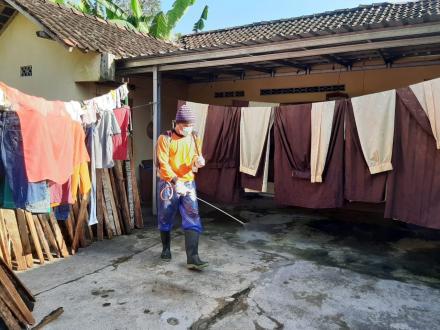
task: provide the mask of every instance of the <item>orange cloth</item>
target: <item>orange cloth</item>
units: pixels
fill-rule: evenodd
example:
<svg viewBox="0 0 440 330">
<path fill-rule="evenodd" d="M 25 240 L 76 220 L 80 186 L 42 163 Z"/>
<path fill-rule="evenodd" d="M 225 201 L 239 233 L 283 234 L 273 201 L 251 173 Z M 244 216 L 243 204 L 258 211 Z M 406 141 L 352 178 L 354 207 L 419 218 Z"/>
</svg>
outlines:
<svg viewBox="0 0 440 330">
<path fill-rule="evenodd" d="M 169 182 L 176 177 L 180 180 L 185 182 L 194 181 L 194 174 L 192 169 L 195 158 L 198 156 L 197 151 L 201 152 L 202 148 L 202 144 L 200 139 L 196 137 L 196 144 L 192 135 L 185 137 L 180 137 L 174 133 L 173 133 L 171 137 L 165 135 L 161 135 L 158 139 L 156 151 L 159 168 L 159 172 L 161 179 Z"/>
<path fill-rule="evenodd" d="M 49 101 L 38 97 L 27 95 L 0 82 L 0 87 L 4 92 L 8 100 L 12 105 L 12 110 L 16 111 L 19 116 L 23 140 L 24 159 L 26 171 L 29 182 L 37 182 L 45 180 L 49 180 L 63 185 L 73 173 L 75 153 L 74 147 L 74 134 L 69 133 L 75 130 L 74 124 L 81 125 L 72 120 L 65 108 L 64 102 L 58 101 Z"/>
</svg>

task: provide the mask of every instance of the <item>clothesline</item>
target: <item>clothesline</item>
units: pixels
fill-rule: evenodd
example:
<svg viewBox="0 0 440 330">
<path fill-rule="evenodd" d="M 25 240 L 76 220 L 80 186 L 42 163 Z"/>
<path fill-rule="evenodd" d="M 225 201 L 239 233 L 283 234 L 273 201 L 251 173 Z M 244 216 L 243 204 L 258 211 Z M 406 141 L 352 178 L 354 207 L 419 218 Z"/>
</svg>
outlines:
<svg viewBox="0 0 440 330">
<path fill-rule="evenodd" d="M 423 226 L 440 229 L 440 206 L 437 199 L 440 194 L 440 147 L 440 78 L 402 88 L 348 99 L 287 106 L 259 107 L 221 106 L 179 101 L 178 106 L 185 103 L 193 109 L 196 115 L 195 129 L 200 132 L 207 166 L 199 172 L 197 179 L 199 191 L 212 199 L 227 203 L 236 202 L 240 189 L 247 188 L 262 191 L 267 178 L 268 157 L 270 145 L 270 113 L 275 113 L 274 127 L 275 147 L 274 167 L 275 181 L 275 200 L 281 204 L 312 208 L 336 208 L 353 201 L 375 203 L 385 203 L 386 211 L 384 216 Z"/>
</svg>

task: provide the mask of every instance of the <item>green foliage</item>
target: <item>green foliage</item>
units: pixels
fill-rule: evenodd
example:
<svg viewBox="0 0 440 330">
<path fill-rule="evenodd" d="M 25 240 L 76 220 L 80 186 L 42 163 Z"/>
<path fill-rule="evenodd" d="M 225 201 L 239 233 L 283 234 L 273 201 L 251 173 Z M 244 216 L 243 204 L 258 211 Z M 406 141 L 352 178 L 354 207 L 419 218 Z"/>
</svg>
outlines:
<svg viewBox="0 0 440 330">
<path fill-rule="evenodd" d="M 71 6 L 85 13 L 98 16 L 121 26 L 139 30 L 140 32 L 147 33 L 157 38 L 164 39 L 169 39 L 172 31 L 185 14 L 190 7 L 195 4 L 196 0 L 175 0 L 171 9 L 166 12 L 160 11 L 152 15 L 144 14 L 147 12 L 143 6 L 144 1 L 148 1 L 153 4 L 157 4 L 160 0 L 130 0 L 129 11 L 121 7 L 121 3 L 128 6 L 127 0 L 52 0 L 53 2 Z M 198 22 L 195 23 L 194 29 L 200 32 L 204 27 L 204 23 L 208 16 L 208 6 L 206 6 Z"/>
<path fill-rule="evenodd" d="M 205 25 L 205 21 L 206 21 L 208 17 L 208 13 L 209 9 L 207 5 L 206 5 L 199 20 L 194 24 L 193 31 L 194 32 L 196 33 L 204 29 Z"/>
</svg>

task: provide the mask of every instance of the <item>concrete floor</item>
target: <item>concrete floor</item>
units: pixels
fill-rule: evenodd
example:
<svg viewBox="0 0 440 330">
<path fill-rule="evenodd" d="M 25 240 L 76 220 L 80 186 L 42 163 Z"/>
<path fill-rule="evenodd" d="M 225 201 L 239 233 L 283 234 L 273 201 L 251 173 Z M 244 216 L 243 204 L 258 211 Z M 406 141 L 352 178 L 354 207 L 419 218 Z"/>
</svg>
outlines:
<svg viewBox="0 0 440 330">
<path fill-rule="evenodd" d="M 183 234 L 176 230 L 172 243 L 173 261 L 165 264 L 158 259 L 161 248 L 157 231 L 151 227 L 127 236 L 95 243 L 73 257 L 22 273 L 20 277 L 36 296 L 37 302 L 34 314 L 38 321 L 58 307 L 64 307 L 64 314 L 45 329 L 285 329 L 440 329 L 440 232 L 412 228 L 400 223 L 388 221 L 371 221 L 371 216 L 361 216 L 355 212 L 347 213 L 322 213 L 293 209 L 275 209 L 269 199 L 249 200 L 239 208 L 228 208 L 232 213 L 250 222 L 244 229 L 209 209 L 202 209 L 206 230 L 201 242 L 200 255 L 212 264 L 209 269 L 201 273 L 186 271 Z"/>
</svg>

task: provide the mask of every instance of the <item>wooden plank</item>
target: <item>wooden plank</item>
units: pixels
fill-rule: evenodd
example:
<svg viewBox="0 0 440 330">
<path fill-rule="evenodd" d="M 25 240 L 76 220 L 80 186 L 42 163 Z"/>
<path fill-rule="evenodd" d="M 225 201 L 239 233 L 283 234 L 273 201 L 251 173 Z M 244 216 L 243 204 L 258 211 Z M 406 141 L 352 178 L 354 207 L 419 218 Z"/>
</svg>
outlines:
<svg viewBox="0 0 440 330">
<path fill-rule="evenodd" d="M 6 209 L 2 212 L 4 213 L 5 225 L 11 241 L 12 243 L 12 247 L 17 264 L 17 270 L 27 270 L 27 262 L 23 250 L 20 234 L 18 228 L 17 221 L 14 210 L 6 210 Z"/>
<path fill-rule="evenodd" d="M 102 180 L 102 169 L 96 169 L 96 207 L 98 224 L 97 225 L 97 239 L 99 240 L 103 240 L 104 238 L 104 219 L 102 203 L 103 199 Z"/>
<path fill-rule="evenodd" d="M 4 299 L 0 299 L 0 316 L 4 323 L 8 330 L 21 330 L 22 328 L 19 323 L 3 300 Z"/>
<path fill-rule="evenodd" d="M 26 305 L 16 289 L 13 283 L 5 272 L 1 268 L 0 273 L 0 280 L 1 286 L 5 295 L 0 294 L 4 298 L 9 297 L 10 301 L 7 305 L 11 304 L 14 308 L 10 308 L 15 316 L 24 323 L 29 324 L 34 324 L 35 320 L 32 314 Z"/>
<path fill-rule="evenodd" d="M 110 185 L 112 188 L 113 198 L 115 202 L 116 212 L 118 215 L 119 222 L 119 226 L 121 230 L 121 234 L 126 234 L 125 226 L 122 218 L 121 207 L 118 196 L 118 192 L 114 178 L 113 171 L 114 170 L 110 169 L 108 171 L 110 181 Z"/>
<path fill-rule="evenodd" d="M 134 220 L 132 223 L 131 220 L 129 206 L 127 198 L 127 193 L 125 187 L 125 182 L 122 169 L 122 162 L 118 160 L 113 161 L 115 164 L 113 169 L 113 173 L 114 181 L 121 211 L 124 228 L 126 233 L 130 233 L 130 232 L 134 227 Z"/>
<path fill-rule="evenodd" d="M 12 268 L 12 261 L 10 253 L 8 247 L 8 243 L 7 232 L 6 227 L 4 221 L 4 216 L 3 211 L 4 210 L 0 209 L 0 248 L 2 252 L 3 258 L 3 259 L 10 268 Z"/>
<path fill-rule="evenodd" d="M 109 217 L 109 223 L 115 235 L 121 235 L 122 233 L 120 226 L 119 217 L 116 208 L 116 204 L 115 202 L 112 188 L 109 174 L 108 169 L 103 169 L 103 192 L 107 213 Z"/>
<path fill-rule="evenodd" d="M 1 268 L 13 284 L 15 288 L 18 292 L 29 310 L 33 310 L 35 302 L 36 302 L 35 298 L 32 294 L 28 289 L 20 280 L 14 273 L 6 264 L 4 261 L 0 260 L 0 270 Z"/>
<path fill-rule="evenodd" d="M 114 232 L 114 227 L 110 226 L 109 221 L 109 216 L 108 216 L 106 207 L 104 201 L 104 199 L 101 200 L 101 205 L 103 212 L 103 217 L 104 227 L 105 227 L 108 238 L 110 239 L 115 235 Z"/>
<path fill-rule="evenodd" d="M 33 218 L 34 222 L 37 232 L 39 239 L 47 258 L 49 261 L 53 261 L 54 259 L 51 253 L 49 245 L 47 241 L 43 230 L 37 215 L 33 215 Z"/>
<path fill-rule="evenodd" d="M 27 264 L 28 268 L 32 268 L 33 266 L 33 259 L 32 250 L 29 238 L 29 234 L 27 226 L 25 214 L 24 210 L 20 209 L 16 209 L 16 215 L 18 227 L 21 239 L 23 249 L 23 253 L 25 257 Z"/>
<path fill-rule="evenodd" d="M 32 214 L 28 212 L 25 212 L 26 219 L 29 230 L 31 235 L 31 239 L 34 247 L 34 249 L 37 255 L 41 265 L 44 264 L 44 258 L 41 245 L 40 242 L 37 232 Z"/>
<path fill-rule="evenodd" d="M 127 161 L 123 161 L 124 171 L 124 179 L 126 186 L 125 186 L 128 204 L 130 217 L 130 224 L 132 224 L 132 229 L 134 228 L 135 224 L 135 208 L 133 190 L 133 184 L 131 176 L 131 165 L 129 160 L 125 160 Z"/>
<path fill-rule="evenodd" d="M 65 241 L 58 223 L 54 215 L 52 211 L 49 215 L 49 222 L 53 231 L 55 235 L 55 239 L 57 243 L 59 249 L 61 253 L 61 256 L 65 258 L 70 256 L 69 255 L 67 245 Z"/>
<path fill-rule="evenodd" d="M 57 319 L 62 315 L 64 311 L 63 307 L 60 307 L 50 313 L 49 315 L 45 316 L 39 324 L 35 326 L 32 330 L 38 330 L 42 329 L 50 323 Z"/>
<path fill-rule="evenodd" d="M 76 252 L 72 249 L 72 245 L 74 237 L 74 217 L 72 209 L 71 208 L 70 213 L 68 218 L 65 222 L 66 229 L 67 235 L 69 242 L 70 250 L 70 252 L 73 256 L 75 253 Z"/>
<path fill-rule="evenodd" d="M 41 214 L 37 216 L 40 221 L 40 223 L 45 234 L 47 240 L 49 244 L 55 252 L 56 256 L 61 258 L 61 254 L 53 232 L 51 228 L 50 227 L 47 215 L 46 215 Z"/>
<path fill-rule="evenodd" d="M 134 163 L 133 148 L 129 143 L 130 167 L 131 170 L 130 173 L 132 183 L 132 187 L 134 203 L 135 220 L 136 226 L 137 228 L 142 229 L 144 226 L 142 211 L 138 186 L 136 177 Z M 130 139 L 133 144 L 133 140 L 130 136 Z M 154 172 L 153 175 L 155 175 Z"/>
<path fill-rule="evenodd" d="M 84 224 L 86 221 L 87 208 L 89 199 L 89 194 L 87 194 L 83 196 L 81 200 L 79 213 L 77 219 L 75 228 L 74 237 L 72 244 L 72 249 L 76 251 L 78 248 L 80 239 L 80 235 L 83 235 Z"/>
</svg>

